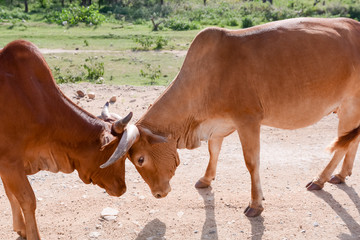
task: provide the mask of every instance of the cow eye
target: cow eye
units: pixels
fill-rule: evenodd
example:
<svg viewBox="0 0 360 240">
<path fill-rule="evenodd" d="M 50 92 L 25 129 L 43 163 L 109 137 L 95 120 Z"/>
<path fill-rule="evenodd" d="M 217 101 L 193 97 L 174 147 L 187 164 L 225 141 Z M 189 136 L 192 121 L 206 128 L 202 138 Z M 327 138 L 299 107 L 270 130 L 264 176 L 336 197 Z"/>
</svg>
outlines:
<svg viewBox="0 0 360 240">
<path fill-rule="evenodd" d="M 141 167 L 144 162 L 144 157 L 140 157 L 138 160 L 139 167 L 140 165 Z"/>
</svg>

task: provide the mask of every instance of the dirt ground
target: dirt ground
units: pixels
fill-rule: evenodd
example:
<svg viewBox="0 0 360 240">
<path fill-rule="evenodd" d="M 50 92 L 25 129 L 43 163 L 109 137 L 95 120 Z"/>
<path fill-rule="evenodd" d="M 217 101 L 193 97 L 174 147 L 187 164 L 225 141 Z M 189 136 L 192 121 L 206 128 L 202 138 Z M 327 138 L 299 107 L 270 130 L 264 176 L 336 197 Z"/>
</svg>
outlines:
<svg viewBox="0 0 360 240">
<path fill-rule="evenodd" d="M 166 198 L 158 200 L 153 197 L 148 187 L 128 160 L 126 166 L 127 192 L 119 198 L 111 197 L 102 189 L 96 186 L 83 184 L 75 172 L 70 174 L 42 172 L 29 177 L 37 199 L 37 221 L 42 238 L 48 240 L 62 239 L 141 240 L 177 239 L 181 240 L 202 239 L 253 239 L 281 239 L 360 239 L 360 167 L 359 158 L 355 160 L 353 175 L 348 179 L 346 184 L 336 185 L 327 184 L 322 191 L 308 192 L 304 186 L 323 169 L 330 159 L 330 154 L 324 149 L 336 137 L 337 115 L 331 114 L 315 125 L 304 129 L 288 131 L 266 127 L 262 127 L 261 146 L 261 176 L 263 191 L 266 199 L 264 203 L 265 210 L 260 217 L 248 218 L 242 214 L 250 199 L 250 178 L 244 163 L 240 144 L 237 135 L 233 134 L 225 139 L 218 164 L 217 178 L 209 189 L 195 190 L 194 185 L 204 172 L 208 161 L 207 145 L 205 141 L 200 148 L 193 150 L 179 150 L 181 162 L 171 183 L 173 189 Z M 134 123 L 162 91 L 165 87 L 142 87 L 77 84 L 75 85 L 62 85 L 61 89 L 76 103 L 93 114 L 99 114 L 104 103 L 113 95 L 117 96 L 117 101 L 110 106 L 110 110 L 123 116 L 130 111 L 134 111 Z M 14 240 L 19 238 L 12 230 L 12 220 L 10 206 L 2 186 L 0 186 L 0 240 Z M 103 220 L 99 215 L 106 206 L 119 210 L 116 220 Z M 84 92 L 94 91 L 96 95 L 94 101 L 87 98 L 75 99 L 75 91 L 83 88 Z"/>
</svg>

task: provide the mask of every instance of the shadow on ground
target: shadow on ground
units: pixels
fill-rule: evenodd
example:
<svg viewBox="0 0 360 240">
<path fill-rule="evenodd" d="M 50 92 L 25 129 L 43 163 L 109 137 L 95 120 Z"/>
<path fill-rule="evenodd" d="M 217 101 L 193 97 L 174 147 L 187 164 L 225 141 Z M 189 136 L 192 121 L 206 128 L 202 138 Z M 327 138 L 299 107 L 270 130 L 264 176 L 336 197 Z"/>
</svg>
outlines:
<svg viewBox="0 0 360 240">
<path fill-rule="evenodd" d="M 350 232 L 350 235 L 346 233 L 342 233 L 336 237 L 342 240 L 360 239 L 360 225 L 347 211 L 336 199 L 334 199 L 333 195 L 328 192 L 322 190 L 320 191 L 313 191 L 316 196 L 320 198 L 330 206 L 346 225 Z M 348 195 L 352 202 L 356 207 L 360 214 L 360 199 L 358 193 L 351 187 L 346 184 L 338 184 L 338 188 L 344 191 Z"/>
</svg>

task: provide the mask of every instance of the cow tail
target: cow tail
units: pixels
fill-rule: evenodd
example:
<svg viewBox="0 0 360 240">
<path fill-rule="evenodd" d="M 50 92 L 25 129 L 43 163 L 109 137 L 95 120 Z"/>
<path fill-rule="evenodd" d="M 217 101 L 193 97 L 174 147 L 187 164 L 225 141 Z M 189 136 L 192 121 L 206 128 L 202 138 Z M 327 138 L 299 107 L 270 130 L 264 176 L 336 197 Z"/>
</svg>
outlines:
<svg viewBox="0 0 360 240">
<path fill-rule="evenodd" d="M 341 150 L 339 149 L 346 150 L 347 150 L 352 142 L 355 141 L 360 134 L 360 126 L 358 126 L 358 127 L 354 129 L 342 136 L 338 137 L 336 141 L 329 147 L 330 152 L 334 152 L 336 150 Z"/>
</svg>

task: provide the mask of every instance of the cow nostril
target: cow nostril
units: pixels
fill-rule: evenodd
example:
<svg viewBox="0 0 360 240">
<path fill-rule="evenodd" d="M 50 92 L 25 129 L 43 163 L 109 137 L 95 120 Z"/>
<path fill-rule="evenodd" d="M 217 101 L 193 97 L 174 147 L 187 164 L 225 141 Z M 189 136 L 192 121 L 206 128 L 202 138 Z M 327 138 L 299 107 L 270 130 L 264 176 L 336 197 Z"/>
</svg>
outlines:
<svg viewBox="0 0 360 240">
<path fill-rule="evenodd" d="M 154 196 L 157 198 L 161 198 L 161 195 L 159 193 Z"/>
</svg>

